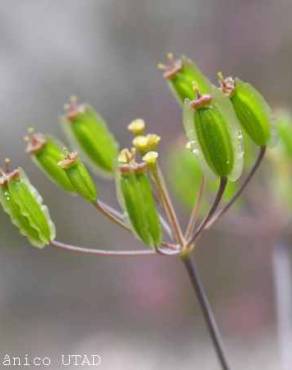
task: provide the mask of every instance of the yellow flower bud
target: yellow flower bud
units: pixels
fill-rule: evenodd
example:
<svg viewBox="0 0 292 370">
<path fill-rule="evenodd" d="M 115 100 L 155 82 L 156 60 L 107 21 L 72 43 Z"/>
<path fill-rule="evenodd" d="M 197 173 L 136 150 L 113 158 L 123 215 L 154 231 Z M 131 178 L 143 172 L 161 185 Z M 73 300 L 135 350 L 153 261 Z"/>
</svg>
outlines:
<svg viewBox="0 0 292 370">
<path fill-rule="evenodd" d="M 132 162 L 135 158 L 136 151 L 135 148 L 127 149 L 129 148 L 126 148 L 122 149 L 118 157 L 118 162 L 121 164 L 128 164 Z"/>
<path fill-rule="evenodd" d="M 142 158 L 145 163 L 150 167 L 154 166 L 156 163 L 159 156 L 159 154 L 158 153 L 154 151 L 151 151 L 149 152 L 142 157 L 144 158 Z"/>
<path fill-rule="evenodd" d="M 145 130 L 145 121 L 142 119 L 135 119 L 137 120 L 133 120 L 128 126 L 128 129 L 132 134 L 136 136 L 141 135 L 143 135 Z"/>
<path fill-rule="evenodd" d="M 148 145 L 148 150 L 152 151 L 152 150 L 156 149 L 161 139 L 161 137 L 155 134 L 149 134 L 147 135 Z"/>
<path fill-rule="evenodd" d="M 148 148 L 148 140 L 147 136 L 139 135 L 134 138 L 132 142 L 133 146 L 141 153 L 146 153 Z"/>
<path fill-rule="evenodd" d="M 156 149 L 161 139 L 158 135 L 154 134 L 150 134 L 143 136 L 141 135 L 137 136 L 134 138 L 132 143 L 133 145 L 142 155 L 148 152 Z"/>
</svg>

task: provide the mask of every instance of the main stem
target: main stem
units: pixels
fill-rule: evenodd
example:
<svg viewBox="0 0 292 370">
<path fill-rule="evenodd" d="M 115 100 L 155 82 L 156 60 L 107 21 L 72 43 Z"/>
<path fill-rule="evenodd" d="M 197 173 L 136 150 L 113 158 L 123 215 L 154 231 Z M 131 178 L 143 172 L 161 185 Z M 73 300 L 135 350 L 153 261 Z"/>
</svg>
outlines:
<svg viewBox="0 0 292 370">
<path fill-rule="evenodd" d="M 194 265 L 191 261 L 189 254 L 190 250 L 186 250 L 185 245 L 191 246 L 190 245 L 183 234 L 172 203 L 167 190 L 162 173 L 157 165 L 153 170 L 153 176 L 159 192 L 160 197 L 174 234 L 181 248 L 181 258 L 187 270 L 200 305 L 211 338 L 223 370 L 230 370 L 224 352 L 221 337 L 215 319 L 202 283 Z M 212 216 L 216 210 L 223 194 L 227 182 L 226 178 L 220 178 L 220 185 L 217 194 L 208 214 L 201 224 L 198 228 L 199 232 L 203 230 L 205 225 Z M 197 235 L 195 233 L 195 239 Z"/>
<path fill-rule="evenodd" d="M 213 343 L 217 356 L 221 366 L 222 370 L 232 370 L 227 360 L 221 336 L 211 307 L 206 294 L 204 287 L 202 283 L 195 264 L 190 258 L 189 256 L 185 256 L 182 260 L 185 266 L 191 281 L 194 290 L 200 305 L 201 310 L 205 320 L 209 334 Z"/>
</svg>

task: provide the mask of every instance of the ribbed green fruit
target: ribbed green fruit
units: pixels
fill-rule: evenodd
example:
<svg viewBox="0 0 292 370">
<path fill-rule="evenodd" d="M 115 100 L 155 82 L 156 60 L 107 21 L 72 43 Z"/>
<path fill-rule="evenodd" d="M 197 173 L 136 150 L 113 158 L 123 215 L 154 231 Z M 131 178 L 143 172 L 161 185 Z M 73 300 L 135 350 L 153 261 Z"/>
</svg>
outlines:
<svg viewBox="0 0 292 370">
<path fill-rule="evenodd" d="M 64 170 L 69 180 L 74 191 L 86 200 L 90 202 L 95 202 L 97 195 L 97 191 L 96 186 L 92 178 L 84 164 L 80 160 L 77 153 L 69 153 L 63 161 L 59 162 L 59 166 Z"/>
<path fill-rule="evenodd" d="M 146 168 L 145 165 L 122 165 L 117 176 L 117 190 L 119 199 L 122 207 L 126 213 L 130 224 L 137 237 L 144 243 L 149 246 L 156 247 L 160 245 L 162 236 L 161 227 L 156 205 L 153 197 L 151 184 L 146 172 Z"/>
<path fill-rule="evenodd" d="M 227 177 L 233 173 L 235 162 L 235 154 L 230 125 L 223 111 L 219 109 L 217 103 L 213 103 L 212 97 L 209 95 L 204 95 L 191 102 L 185 101 L 184 122 L 187 132 L 189 138 L 195 146 L 194 150 L 199 154 L 216 176 Z"/>
<path fill-rule="evenodd" d="M 29 138 L 29 142 L 27 147 L 27 151 L 31 156 L 33 160 L 37 165 L 50 179 L 52 181 L 66 191 L 73 192 L 75 191 L 66 173 L 58 164 L 64 157 L 64 153 L 63 148 L 56 140 L 51 137 L 46 136 L 42 134 L 38 133 L 39 134 L 34 134 Z"/>
<path fill-rule="evenodd" d="M 231 136 L 225 126 L 224 119 L 218 110 L 214 107 L 210 106 L 196 110 L 194 114 L 194 124 L 200 146 L 207 162 L 212 169 L 218 176 L 223 177 L 228 176 L 231 172 L 233 167 L 234 159 L 233 149 L 231 141 Z"/>
<path fill-rule="evenodd" d="M 166 66 L 166 71 L 164 72 L 164 76 L 174 94 L 180 103 L 182 105 L 185 99 L 189 99 L 191 100 L 195 98 L 194 84 L 197 86 L 201 93 L 209 93 L 211 88 L 211 84 L 207 77 L 203 74 L 193 61 L 185 57 L 179 58 L 181 59 L 173 60 L 169 66 Z"/>
<path fill-rule="evenodd" d="M 55 238 L 55 228 L 48 211 L 47 207 L 43 204 L 43 200 L 37 190 L 32 186 L 22 169 L 18 169 L 2 176 L 0 183 L 0 202 L 4 210 L 10 217 L 13 224 L 17 226 L 21 234 L 27 237 L 32 245 L 37 247 L 42 248 Z"/>
<path fill-rule="evenodd" d="M 103 118 L 91 107 L 85 104 L 80 104 L 78 105 L 73 103 L 69 106 L 67 114 L 64 120 L 65 129 L 66 131 L 78 146 L 80 150 L 90 161 L 101 173 L 109 175 L 113 173 L 116 167 L 118 152 L 118 144 L 111 132 L 109 130 Z"/>
<path fill-rule="evenodd" d="M 230 99 L 237 116 L 244 130 L 258 146 L 266 146 L 271 137 L 271 131 L 272 123 L 271 110 L 269 106 L 262 95 L 250 84 L 237 79 L 235 81 L 234 88 L 230 95 Z"/>
</svg>

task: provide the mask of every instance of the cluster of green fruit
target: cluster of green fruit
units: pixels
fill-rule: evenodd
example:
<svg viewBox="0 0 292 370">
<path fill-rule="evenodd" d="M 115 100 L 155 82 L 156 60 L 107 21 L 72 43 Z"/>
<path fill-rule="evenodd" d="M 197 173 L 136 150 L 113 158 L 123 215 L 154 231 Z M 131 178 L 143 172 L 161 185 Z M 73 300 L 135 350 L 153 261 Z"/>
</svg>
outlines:
<svg viewBox="0 0 292 370">
<path fill-rule="evenodd" d="M 161 245 L 163 236 L 161 220 L 157 207 L 157 196 L 161 182 L 157 148 L 160 139 L 157 135 L 145 133 L 145 123 L 140 118 L 134 121 L 127 127 L 134 137 L 130 148 L 119 151 L 119 146 L 103 119 L 89 105 L 77 103 L 76 99 L 72 99 L 66 107 L 66 113 L 62 121 L 66 131 L 80 152 L 81 158 L 77 152 L 69 152 L 62 143 L 51 137 L 40 133 L 30 132 L 27 137 L 27 151 L 34 161 L 53 182 L 67 192 L 78 195 L 94 205 L 99 198 L 96 185 L 83 161 L 87 159 L 101 174 L 115 178 L 118 198 L 123 211 L 123 221 L 144 244 L 155 248 Z M 271 110 L 261 94 L 251 85 L 238 79 L 225 78 L 219 73 L 219 87 L 214 86 L 192 61 L 185 57 L 175 59 L 169 54 L 167 65 L 158 65 L 164 72 L 164 77 L 181 105 L 184 125 L 187 138 L 187 152 L 173 151 L 172 159 L 182 169 L 174 182 L 178 184 L 185 184 L 183 193 L 194 195 L 202 174 L 206 172 L 228 183 L 226 196 L 230 198 L 237 191 L 234 183 L 241 175 L 245 148 L 242 143 L 244 137 L 248 137 L 254 144 L 263 150 L 272 140 L 273 135 Z M 4 210 L 8 213 L 12 221 L 34 246 L 43 247 L 55 239 L 55 229 L 48 211 L 36 189 L 32 186 L 22 169 L 10 170 L 8 165 L 1 170 L 0 187 L 0 200 Z M 288 152 L 292 154 L 292 144 L 291 127 L 283 124 L 279 131 Z M 161 203 L 168 203 L 162 195 Z"/>
</svg>

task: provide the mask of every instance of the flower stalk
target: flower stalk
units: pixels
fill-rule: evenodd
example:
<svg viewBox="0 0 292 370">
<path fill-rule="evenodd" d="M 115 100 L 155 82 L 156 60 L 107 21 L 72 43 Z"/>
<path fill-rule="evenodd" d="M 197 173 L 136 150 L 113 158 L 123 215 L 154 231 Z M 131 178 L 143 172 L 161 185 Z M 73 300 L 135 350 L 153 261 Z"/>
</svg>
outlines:
<svg viewBox="0 0 292 370">
<path fill-rule="evenodd" d="M 211 206 L 205 218 L 198 227 L 192 237 L 188 240 L 187 245 L 189 246 L 193 245 L 204 229 L 216 211 L 219 205 L 225 190 L 227 183 L 227 179 L 226 177 L 222 177 L 221 179 L 220 177 L 220 181 L 217 193 L 212 205 Z"/>
<path fill-rule="evenodd" d="M 205 184 L 205 179 L 203 175 L 197 195 L 197 198 L 194 205 L 185 233 L 185 239 L 188 240 L 191 236 L 194 231 L 199 214 L 200 208 L 204 190 Z"/>
<path fill-rule="evenodd" d="M 157 188 L 160 198 L 162 204 L 165 210 L 168 219 L 173 229 L 173 234 L 177 242 L 183 248 L 185 243 L 184 236 L 179 222 L 166 186 L 164 178 L 159 166 L 156 162 L 152 167 L 152 171 L 153 179 Z"/>
</svg>

